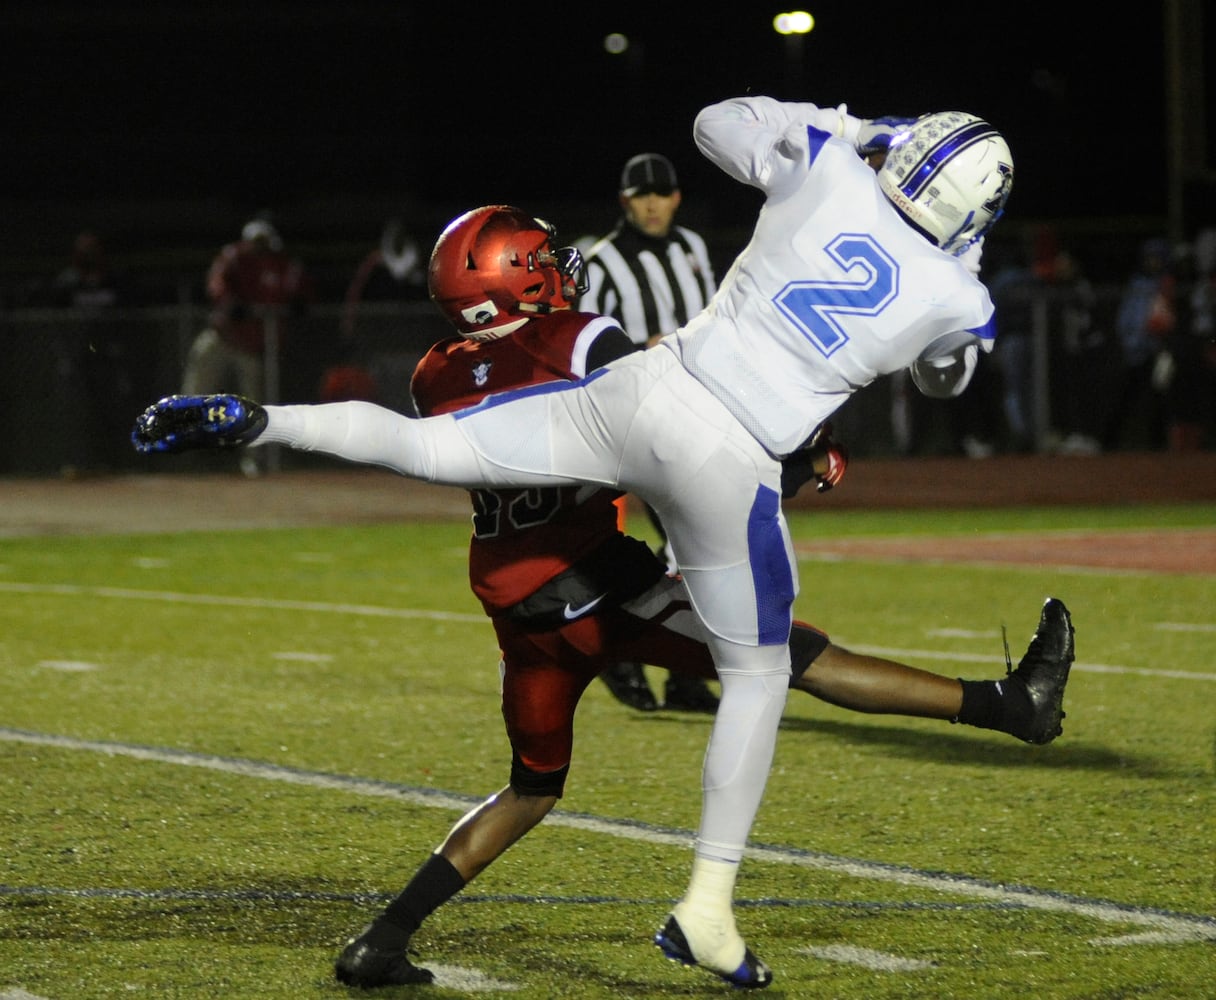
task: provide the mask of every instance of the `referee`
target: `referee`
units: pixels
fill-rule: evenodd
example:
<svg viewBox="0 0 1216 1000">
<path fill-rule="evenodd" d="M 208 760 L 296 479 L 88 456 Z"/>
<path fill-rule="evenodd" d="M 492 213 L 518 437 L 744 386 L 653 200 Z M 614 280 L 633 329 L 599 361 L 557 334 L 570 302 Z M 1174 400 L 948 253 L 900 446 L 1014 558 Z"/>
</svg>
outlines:
<svg viewBox="0 0 1216 1000">
<path fill-rule="evenodd" d="M 587 254 L 588 291 L 578 300 L 578 310 L 615 317 L 636 344 L 645 346 L 690 321 L 707 303 L 717 288 L 704 238 L 692 230 L 673 224 L 681 199 L 675 168 L 669 159 L 657 153 L 642 153 L 630 159 L 622 171 L 619 194 L 622 217 L 613 230 L 593 244 Z"/>
<path fill-rule="evenodd" d="M 638 347 L 646 347 L 689 321 L 705 307 L 717 288 L 705 241 L 698 233 L 673 223 L 682 198 L 672 161 L 657 153 L 641 153 L 628 160 L 622 172 L 618 199 L 623 214 L 612 232 L 593 243 L 587 252 L 588 288 L 575 305 L 578 310 L 614 317 Z M 606 669 L 601 676 L 616 698 L 626 704 L 644 710 L 658 707 L 640 663 L 622 663 Z M 669 674 L 665 687 L 665 709 L 714 712 L 718 700 L 702 679 Z M 648 512 L 666 544 L 666 535 L 653 510 Z M 670 549 L 665 555 L 673 571 Z"/>
</svg>

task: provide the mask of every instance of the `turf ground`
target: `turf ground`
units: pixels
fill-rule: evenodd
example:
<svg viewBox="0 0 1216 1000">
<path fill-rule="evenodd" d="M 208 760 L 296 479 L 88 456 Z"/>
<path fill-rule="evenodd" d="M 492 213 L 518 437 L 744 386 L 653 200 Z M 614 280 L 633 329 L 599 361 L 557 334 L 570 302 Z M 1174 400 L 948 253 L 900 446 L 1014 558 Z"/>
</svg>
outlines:
<svg viewBox="0 0 1216 1000">
<path fill-rule="evenodd" d="M 466 586 L 464 518 L 325 526 L 41 535 L 0 539 L 0 815 L 6 854 L 0 885 L 0 999 L 84 1000 L 112 996 L 285 998 L 348 996 L 330 977 L 340 943 L 398 889 L 461 813 L 506 780 L 508 753 L 497 708 L 496 646 Z M 953 675 L 991 678 L 1003 672 L 1002 624 L 1017 660 L 1047 595 L 1061 596 L 1073 611 L 1078 646 L 1063 736 L 1048 748 L 935 722 L 849 714 L 796 693 L 789 701 L 772 776 L 739 883 L 739 926 L 777 976 L 766 996 L 797 998 L 1211 998 L 1216 980 L 1216 716 L 1216 565 L 1180 573 L 1109 563 L 1150 530 L 1163 546 L 1204 550 L 1216 505 L 1192 503 L 1106 507 L 795 511 L 790 518 L 803 560 L 798 615 L 829 629 L 836 641 Z M 438 972 L 436 986 L 377 991 L 386 996 L 702 997 L 728 992 L 710 976 L 665 962 L 648 941 L 687 878 L 708 717 L 630 712 L 595 685 L 580 708 L 575 764 L 561 810 L 428 922 L 415 939 L 416 960 Z M 1016 564 L 988 555 L 990 542 L 1013 538 L 1046 555 Z M 1079 557 L 1071 546 L 1083 526 L 1093 558 Z"/>
</svg>

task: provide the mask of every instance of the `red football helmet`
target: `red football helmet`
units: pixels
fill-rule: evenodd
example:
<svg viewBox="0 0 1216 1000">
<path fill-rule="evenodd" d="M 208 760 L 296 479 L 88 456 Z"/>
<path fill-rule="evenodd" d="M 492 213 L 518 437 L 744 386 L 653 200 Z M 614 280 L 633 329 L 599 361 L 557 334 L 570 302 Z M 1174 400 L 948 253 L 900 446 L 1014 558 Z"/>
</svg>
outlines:
<svg viewBox="0 0 1216 1000">
<path fill-rule="evenodd" d="M 447 225 L 433 249 L 428 268 L 429 296 L 465 338 L 476 341 L 494 340 L 513 332 L 533 316 L 566 307 L 586 290 L 581 253 L 575 247 L 552 248 L 550 242 L 556 233 L 552 226 L 514 207 L 499 205 L 479 208 L 466 213 Z"/>
</svg>

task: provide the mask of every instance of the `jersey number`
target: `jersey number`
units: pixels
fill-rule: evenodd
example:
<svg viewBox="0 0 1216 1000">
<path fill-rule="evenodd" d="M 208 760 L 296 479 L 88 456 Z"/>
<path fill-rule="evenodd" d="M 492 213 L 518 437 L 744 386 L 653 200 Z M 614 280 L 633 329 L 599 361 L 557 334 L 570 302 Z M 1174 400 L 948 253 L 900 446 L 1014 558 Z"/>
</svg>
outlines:
<svg viewBox="0 0 1216 1000">
<path fill-rule="evenodd" d="M 840 319 L 851 315 L 876 316 L 892 302 L 898 293 L 899 268 L 895 262 L 870 236 L 862 234 L 841 234 L 825 246 L 825 251 L 844 273 L 841 280 L 792 281 L 773 299 L 777 306 L 824 356 L 830 356 L 850 339 Z"/>
<path fill-rule="evenodd" d="M 561 507 L 561 495 L 559 487 L 539 487 L 525 490 L 515 491 L 505 505 L 503 496 L 497 491 L 486 489 L 472 491 L 474 513 L 472 521 L 474 538 L 483 539 L 498 537 L 501 531 L 501 522 L 505 512 L 511 526 L 516 530 L 528 528 L 543 524 L 550 520 Z"/>
</svg>

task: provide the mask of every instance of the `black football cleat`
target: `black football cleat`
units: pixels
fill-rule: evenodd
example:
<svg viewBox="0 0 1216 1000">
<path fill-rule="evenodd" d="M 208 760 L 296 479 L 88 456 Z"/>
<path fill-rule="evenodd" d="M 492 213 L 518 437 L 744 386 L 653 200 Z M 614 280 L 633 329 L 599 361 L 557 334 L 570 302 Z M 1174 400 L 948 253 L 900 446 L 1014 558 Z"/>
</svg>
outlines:
<svg viewBox="0 0 1216 1000">
<path fill-rule="evenodd" d="M 1014 683 L 1022 686 L 1029 700 L 1030 712 L 1012 726 L 1010 734 L 1031 744 L 1048 744 L 1062 732 L 1061 720 L 1066 717 L 1061 704 L 1074 656 L 1074 632 L 1069 611 L 1059 599 L 1049 598 L 1043 606 L 1039 624 L 1017 668 L 1009 673 L 1004 683 Z"/>
<path fill-rule="evenodd" d="M 758 989 L 768 987 L 774 979 L 770 969 L 745 947 L 744 959 L 734 971 L 725 971 L 705 965 L 696 959 L 675 916 L 671 914 L 662 928 L 656 933 L 654 941 L 667 958 L 688 967 L 699 967 L 711 972 L 736 988 Z"/>
<path fill-rule="evenodd" d="M 230 448 L 250 443 L 258 437 L 266 427 L 268 418 L 264 408 L 255 402 L 237 395 L 176 395 L 163 398 L 148 408 L 138 417 L 130 438 L 139 453 L 175 453 L 193 449 Z"/>
<path fill-rule="evenodd" d="M 428 984 L 434 981 L 434 974 L 429 970 L 415 966 L 409 961 L 404 949 L 380 950 L 367 941 L 366 933 L 349 941 L 335 963 L 335 977 L 340 983 L 365 989 L 394 985 Z"/>
<path fill-rule="evenodd" d="M 695 676 L 682 676 L 672 673 L 665 683 L 663 710 L 714 714 L 718 707 L 719 699 L 710 689 L 704 680 Z"/>
<path fill-rule="evenodd" d="M 645 675 L 642 664 L 634 662 L 626 661 L 611 665 L 601 673 L 601 677 L 615 698 L 623 704 L 641 711 L 655 711 L 659 707 Z"/>
</svg>

